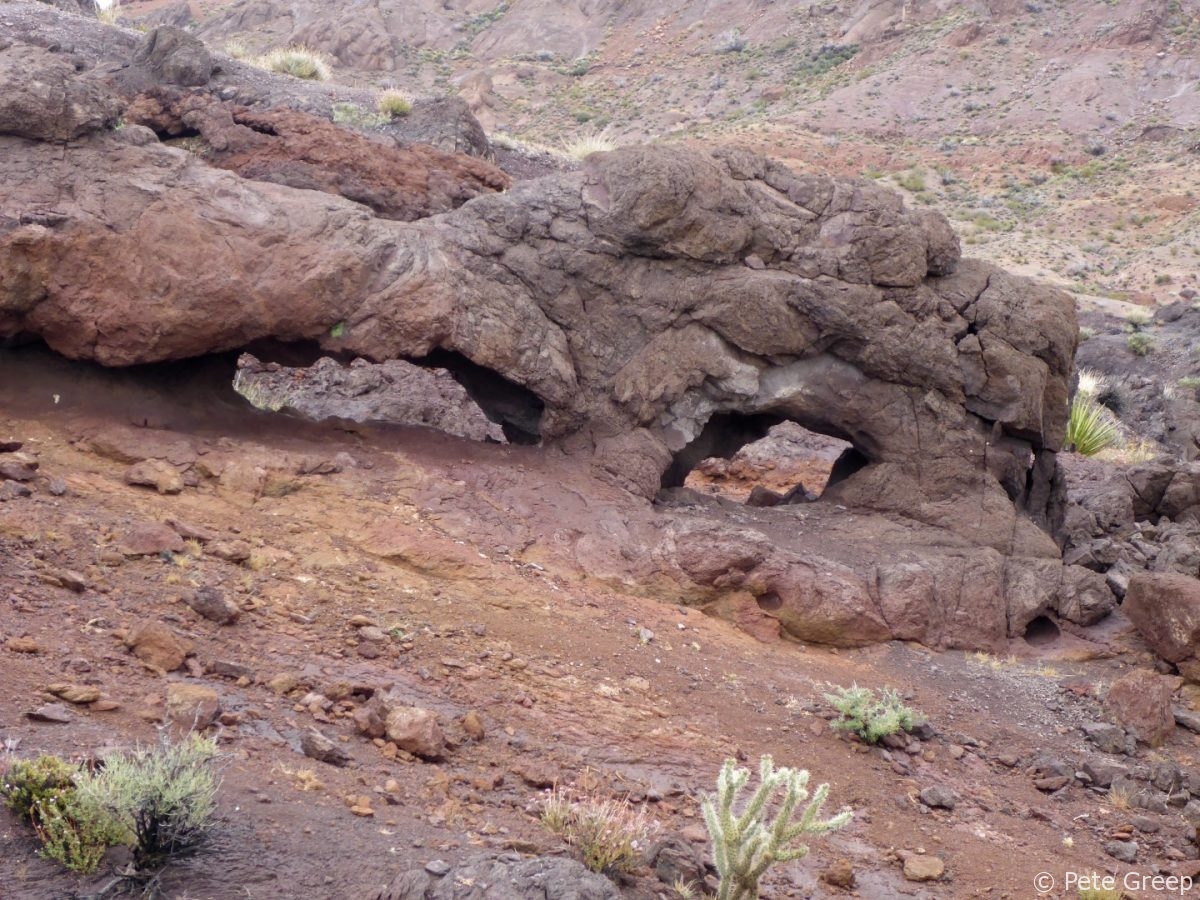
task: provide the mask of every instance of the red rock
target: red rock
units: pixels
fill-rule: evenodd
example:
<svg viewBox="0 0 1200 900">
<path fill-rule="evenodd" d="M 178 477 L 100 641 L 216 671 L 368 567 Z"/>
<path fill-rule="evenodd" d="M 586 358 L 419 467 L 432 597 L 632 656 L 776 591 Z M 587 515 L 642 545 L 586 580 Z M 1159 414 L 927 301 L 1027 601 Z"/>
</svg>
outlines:
<svg viewBox="0 0 1200 900">
<path fill-rule="evenodd" d="M 178 494 L 183 490 L 184 484 L 182 475 L 177 468 L 164 460 L 154 459 L 148 459 L 134 464 L 126 471 L 124 478 L 127 484 L 155 487 L 160 494 Z"/>
<path fill-rule="evenodd" d="M 202 730 L 213 723 L 220 711 L 220 697 L 216 691 L 205 686 L 182 683 L 172 683 L 167 688 L 164 718 L 179 734 Z"/>
<path fill-rule="evenodd" d="M 180 668 L 191 647 L 164 624 L 156 621 L 148 621 L 134 628 L 125 640 L 126 646 L 141 660 L 149 665 L 167 672 Z"/>
<path fill-rule="evenodd" d="M 156 555 L 166 552 L 182 552 L 185 548 L 182 538 L 172 529 L 162 523 L 143 523 L 130 528 L 119 541 L 118 548 L 125 556 L 141 556 Z"/>
<path fill-rule="evenodd" d="M 1200 580 L 1186 575 L 1169 572 L 1138 572 L 1131 577 L 1122 606 L 1122 610 L 1156 653 L 1169 662 L 1178 663 L 1195 656 L 1196 647 L 1200 647 Z"/>
<path fill-rule="evenodd" d="M 1161 746 L 1174 731 L 1175 723 L 1171 700 L 1172 695 L 1168 684 L 1160 675 L 1145 669 L 1135 669 L 1113 683 L 1104 701 L 1105 709 L 1119 725 L 1135 735 L 1138 740 L 1153 747 Z"/>
<path fill-rule="evenodd" d="M 445 737 L 438 723 L 436 714 L 429 710 L 415 707 L 395 707 L 389 711 L 386 720 L 386 732 L 388 739 L 400 749 L 425 759 L 438 759 L 443 756 L 445 749 Z"/>
</svg>

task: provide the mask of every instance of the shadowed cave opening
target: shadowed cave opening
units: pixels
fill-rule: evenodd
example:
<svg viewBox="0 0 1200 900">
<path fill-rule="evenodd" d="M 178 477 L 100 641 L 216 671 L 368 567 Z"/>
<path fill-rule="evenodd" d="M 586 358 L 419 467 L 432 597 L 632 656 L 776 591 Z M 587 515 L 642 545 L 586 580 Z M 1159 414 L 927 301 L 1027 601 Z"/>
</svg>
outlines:
<svg viewBox="0 0 1200 900">
<path fill-rule="evenodd" d="M 849 442 L 836 436 L 807 428 L 797 422 L 775 414 L 745 414 L 724 412 L 713 415 L 696 438 L 676 454 L 660 485 L 665 489 L 683 486 L 702 493 L 756 506 L 770 506 L 815 501 L 828 486 L 844 480 L 867 464 L 869 459 Z"/>
<path fill-rule="evenodd" d="M 1025 642 L 1034 647 L 1047 646 L 1055 643 L 1060 635 L 1060 629 L 1056 623 L 1046 616 L 1037 616 L 1026 627 L 1023 635 Z"/>
</svg>

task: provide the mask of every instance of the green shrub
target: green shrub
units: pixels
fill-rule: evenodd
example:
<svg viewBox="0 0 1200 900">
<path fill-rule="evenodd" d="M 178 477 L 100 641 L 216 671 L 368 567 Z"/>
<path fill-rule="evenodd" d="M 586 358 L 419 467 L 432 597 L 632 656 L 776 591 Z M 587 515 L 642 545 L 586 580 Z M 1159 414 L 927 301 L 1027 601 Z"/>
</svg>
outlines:
<svg viewBox="0 0 1200 900">
<path fill-rule="evenodd" d="M 1152 337 L 1144 332 L 1140 331 L 1136 331 L 1129 335 L 1127 342 L 1129 348 L 1131 352 L 1138 356 L 1144 356 L 1148 355 L 1152 348 L 1154 342 Z"/>
<path fill-rule="evenodd" d="M 720 879 L 717 900 L 746 900 L 758 897 L 758 882 L 773 864 L 801 858 L 807 854 L 809 847 L 797 841 L 804 836 L 816 837 L 844 827 L 853 815 L 846 810 L 825 821 L 819 817 L 829 789 L 829 784 L 821 784 L 798 817 L 797 808 L 809 798 L 807 787 L 810 775 L 807 771 L 787 768 L 775 769 L 772 756 L 760 758 L 760 785 L 740 811 L 734 808 L 750 774 L 749 769 L 738 769 L 733 759 L 726 760 L 718 777 L 716 797 L 704 797 L 702 805 L 705 821 L 712 840 L 714 861 Z"/>
<path fill-rule="evenodd" d="M 1086 456 L 1094 455 L 1121 442 L 1122 436 L 1120 425 L 1111 411 L 1087 394 L 1078 390 L 1070 408 L 1066 437 L 1066 445 L 1068 449 Z"/>
<path fill-rule="evenodd" d="M 80 768 L 56 756 L 42 755 L 31 761 L 18 760 L 9 767 L 0 786 L 0 794 L 9 808 L 21 818 L 32 823 L 39 805 L 47 801 L 53 801 L 74 790 L 74 779 Z"/>
<path fill-rule="evenodd" d="M 252 65 L 278 73 L 307 80 L 326 81 L 332 77 L 332 68 L 327 56 L 302 46 L 292 46 L 285 48 L 273 50 L 249 61 Z"/>
<path fill-rule="evenodd" d="M 43 755 L 31 761 L 17 761 L 6 772 L 0 791 L 10 809 L 30 824 L 43 844 L 41 854 L 81 874 L 89 874 L 96 869 L 108 847 L 122 842 L 125 835 L 104 813 L 79 796 L 76 783 L 82 773 L 80 767 L 55 756 Z"/>
<path fill-rule="evenodd" d="M 636 807 L 628 800 L 600 799 L 590 796 L 575 796 L 563 789 L 555 788 L 543 805 L 541 821 L 548 830 L 561 837 L 579 853 L 584 864 L 592 871 L 608 875 L 631 871 L 641 863 L 643 848 L 652 832 L 657 829 L 657 823 L 647 818 L 644 807 Z"/>
<path fill-rule="evenodd" d="M 387 116 L 364 109 L 356 104 L 349 102 L 333 102 L 331 106 L 331 118 L 334 123 L 340 125 L 359 128 L 371 128 L 386 124 L 389 120 Z"/>
<path fill-rule="evenodd" d="M 378 96 L 376 106 L 380 114 L 392 119 L 400 118 L 408 115 L 412 109 L 412 100 L 400 90 L 389 89 L 381 92 Z"/>
<path fill-rule="evenodd" d="M 115 825 L 131 837 L 135 868 L 142 872 L 157 870 L 173 859 L 191 853 L 205 841 L 212 826 L 219 778 L 214 765 L 218 752 L 214 740 L 194 735 L 179 744 L 115 755 L 106 759 L 104 767 L 96 773 L 83 773 L 77 780 L 79 798 L 107 815 Z"/>
<path fill-rule="evenodd" d="M 831 724 L 836 729 L 854 732 L 869 743 L 876 743 L 887 735 L 909 730 L 917 724 L 918 716 L 913 710 L 904 705 L 897 692 L 890 688 L 882 688 L 878 698 L 872 690 L 855 685 L 849 688 L 839 688 L 836 693 L 826 694 L 825 699 L 841 716 Z"/>
</svg>

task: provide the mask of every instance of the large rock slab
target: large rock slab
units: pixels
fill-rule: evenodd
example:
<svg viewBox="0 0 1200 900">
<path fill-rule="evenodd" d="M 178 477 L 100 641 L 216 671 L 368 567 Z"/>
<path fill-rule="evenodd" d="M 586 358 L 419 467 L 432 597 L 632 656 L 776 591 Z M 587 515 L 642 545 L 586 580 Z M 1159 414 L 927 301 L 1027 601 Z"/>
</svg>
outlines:
<svg viewBox="0 0 1200 900">
<path fill-rule="evenodd" d="M 1172 572 L 1138 572 L 1131 577 L 1122 608 L 1130 620 L 1154 650 L 1165 660 L 1178 664 L 1194 659 L 1200 643 L 1200 579 Z"/>
</svg>

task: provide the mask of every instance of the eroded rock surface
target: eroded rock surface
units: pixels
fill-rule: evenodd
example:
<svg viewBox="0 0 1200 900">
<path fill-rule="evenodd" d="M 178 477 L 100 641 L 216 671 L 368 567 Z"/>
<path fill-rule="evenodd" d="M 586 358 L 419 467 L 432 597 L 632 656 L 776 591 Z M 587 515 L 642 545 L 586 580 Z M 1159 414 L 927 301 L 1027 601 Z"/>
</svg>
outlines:
<svg viewBox="0 0 1200 900">
<path fill-rule="evenodd" d="M 1076 327 L 1070 296 L 959 256 L 958 241 L 940 214 L 908 210 L 897 195 L 871 182 L 798 174 L 750 152 L 638 146 L 593 156 L 579 169 L 471 198 L 424 185 L 425 205 L 397 212 L 390 195 L 365 192 L 337 151 L 347 132 L 297 113 L 239 111 L 205 94 L 157 89 L 135 104 L 134 118 L 168 134 L 175 126 L 200 132 L 220 167 L 159 143 L 147 126 L 93 132 L 69 147 L 0 134 L 0 176 L 6 185 L 0 234 L 0 337 L 37 335 L 60 354 L 120 366 L 240 349 L 260 341 L 307 342 L 328 353 L 379 361 L 447 356 L 464 362 L 478 382 L 471 394 L 504 429 L 590 462 L 633 493 L 650 498 L 705 457 L 727 455 L 783 419 L 849 442 L 812 517 L 794 507 L 759 511 L 735 529 L 722 507 L 695 511 L 684 497 L 652 559 L 695 602 L 708 603 L 757 632 L 831 643 L 860 643 L 900 636 L 950 646 L 994 647 L 1042 614 L 1086 624 L 1105 616 L 1114 600 L 1102 574 L 1061 564 L 1058 547 L 1045 530 L 1062 516 L 1062 484 L 1054 456 L 1063 439 Z M 621 579 L 639 567 L 622 555 L 587 563 Z"/>
</svg>

